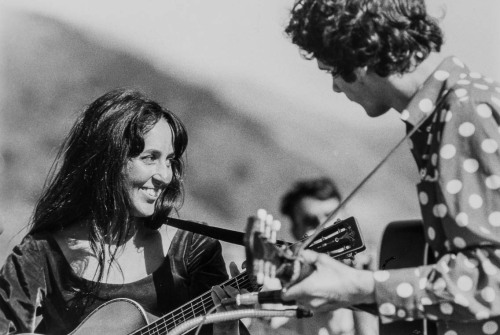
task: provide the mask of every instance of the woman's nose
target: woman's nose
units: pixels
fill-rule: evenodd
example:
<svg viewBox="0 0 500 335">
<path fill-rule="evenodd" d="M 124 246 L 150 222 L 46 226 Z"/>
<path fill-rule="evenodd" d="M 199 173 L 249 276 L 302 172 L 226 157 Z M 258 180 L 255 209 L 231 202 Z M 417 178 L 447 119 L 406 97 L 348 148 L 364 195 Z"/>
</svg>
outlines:
<svg viewBox="0 0 500 335">
<path fill-rule="evenodd" d="M 167 184 L 171 181 L 172 175 L 172 171 L 171 166 L 169 162 L 168 162 L 164 164 L 158 164 L 157 170 L 155 174 L 153 176 L 153 181 L 156 181 L 155 182 L 163 185 Z"/>
</svg>

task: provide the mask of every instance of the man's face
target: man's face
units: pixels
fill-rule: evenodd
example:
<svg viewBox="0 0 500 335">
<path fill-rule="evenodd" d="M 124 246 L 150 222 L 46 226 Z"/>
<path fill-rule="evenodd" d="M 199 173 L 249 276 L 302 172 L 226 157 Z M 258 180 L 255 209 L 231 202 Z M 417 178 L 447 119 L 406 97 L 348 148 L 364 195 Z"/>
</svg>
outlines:
<svg viewBox="0 0 500 335">
<path fill-rule="evenodd" d="M 293 221 L 292 229 L 292 233 L 296 239 L 301 239 L 304 235 L 308 234 L 308 235 L 312 234 L 317 226 L 325 221 L 329 214 L 337 208 L 339 204 L 339 200 L 335 198 L 325 199 L 327 200 L 321 200 L 311 197 L 304 197 L 297 205 L 294 209 L 292 221 Z"/>
<path fill-rule="evenodd" d="M 374 73 L 370 73 L 365 70 L 358 69 L 355 73 L 356 77 L 356 80 L 352 82 L 347 82 L 340 76 L 332 76 L 333 84 L 332 88 L 335 93 L 344 93 L 348 99 L 362 106 L 368 116 L 373 117 L 379 116 L 387 112 L 390 108 L 386 99 L 383 98 L 383 91 L 381 88 L 382 78 Z M 330 72 L 333 68 L 317 59 L 318 68 L 324 71 Z"/>
</svg>

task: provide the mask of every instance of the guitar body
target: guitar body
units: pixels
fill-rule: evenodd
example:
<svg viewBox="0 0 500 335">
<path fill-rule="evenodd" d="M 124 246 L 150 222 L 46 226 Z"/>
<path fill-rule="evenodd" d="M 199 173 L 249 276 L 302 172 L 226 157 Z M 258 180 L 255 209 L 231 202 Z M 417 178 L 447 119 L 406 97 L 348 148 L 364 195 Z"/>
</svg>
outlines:
<svg viewBox="0 0 500 335">
<path fill-rule="evenodd" d="M 133 301 L 128 299 L 114 299 L 105 303 L 88 315 L 84 320 L 70 335 L 95 335 L 99 334 L 116 335 L 124 335 L 129 334 L 136 330 L 145 326 L 149 323 L 147 315 L 140 305 Z"/>
<path fill-rule="evenodd" d="M 420 220 L 408 220 L 404 221 L 397 221 L 389 223 L 385 230 L 382 238 L 379 263 L 381 269 L 395 269 L 420 266 L 434 262 L 433 255 L 427 251 L 427 245 L 424 236 L 423 224 Z M 398 321 L 386 324 L 379 323 L 379 335 L 413 334 L 432 335 L 437 334 L 436 327 L 432 321 L 426 320 L 417 320 L 413 321 Z"/>
</svg>

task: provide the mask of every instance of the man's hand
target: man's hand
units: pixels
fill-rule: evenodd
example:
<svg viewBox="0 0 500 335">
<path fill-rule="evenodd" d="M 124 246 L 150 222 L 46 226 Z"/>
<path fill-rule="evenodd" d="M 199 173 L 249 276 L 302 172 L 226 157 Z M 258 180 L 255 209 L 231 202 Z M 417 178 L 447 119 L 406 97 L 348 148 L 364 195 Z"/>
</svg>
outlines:
<svg viewBox="0 0 500 335">
<path fill-rule="evenodd" d="M 309 276 L 287 289 L 283 296 L 284 300 L 296 300 L 298 304 L 308 309 L 317 310 L 334 310 L 340 308 L 363 303 L 372 303 L 375 301 L 374 294 L 374 280 L 371 271 L 359 270 L 353 268 L 331 258 L 324 254 L 320 254 L 310 250 L 304 250 L 300 256 L 303 262 L 312 265 L 314 270 Z"/>
</svg>

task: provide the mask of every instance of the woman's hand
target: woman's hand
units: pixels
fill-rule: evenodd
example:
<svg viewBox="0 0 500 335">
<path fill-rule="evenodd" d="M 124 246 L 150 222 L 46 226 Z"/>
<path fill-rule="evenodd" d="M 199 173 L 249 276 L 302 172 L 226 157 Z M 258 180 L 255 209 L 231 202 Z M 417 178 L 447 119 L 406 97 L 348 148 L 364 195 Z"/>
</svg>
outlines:
<svg viewBox="0 0 500 335">
<path fill-rule="evenodd" d="M 248 293 L 248 291 L 243 289 L 241 291 L 231 286 L 226 286 L 223 288 L 219 286 L 213 286 L 211 294 L 212 298 L 215 304 L 219 304 L 223 299 L 230 298 L 234 298 L 238 294 Z M 239 320 L 234 321 L 220 322 L 214 324 L 214 334 L 239 335 Z M 232 278 L 240 274 L 240 271 L 237 266 L 234 262 L 230 262 L 229 266 L 229 270 Z M 232 310 L 236 310 L 238 308 L 234 305 L 235 306 L 221 306 L 217 308 L 217 312 Z"/>
<path fill-rule="evenodd" d="M 213 286 L 211 294 L 212 298 L 215 304 L 219 304 L 224 299 L 229 298 L 233 298 L 240 293 L 237 289 L 230 286 L 226 286 L 223 288 L 219 286 Z M 220 322 L 214 323 L 213 328 L 215 334 L 239 335 L 239 324 L 238 319 L 234 321 Z M 217 312 L 221 312 L 226 311 L 233 310 L 237 309 L 236 306 L 221 306 L 217 308 Z"/>
</svg>

